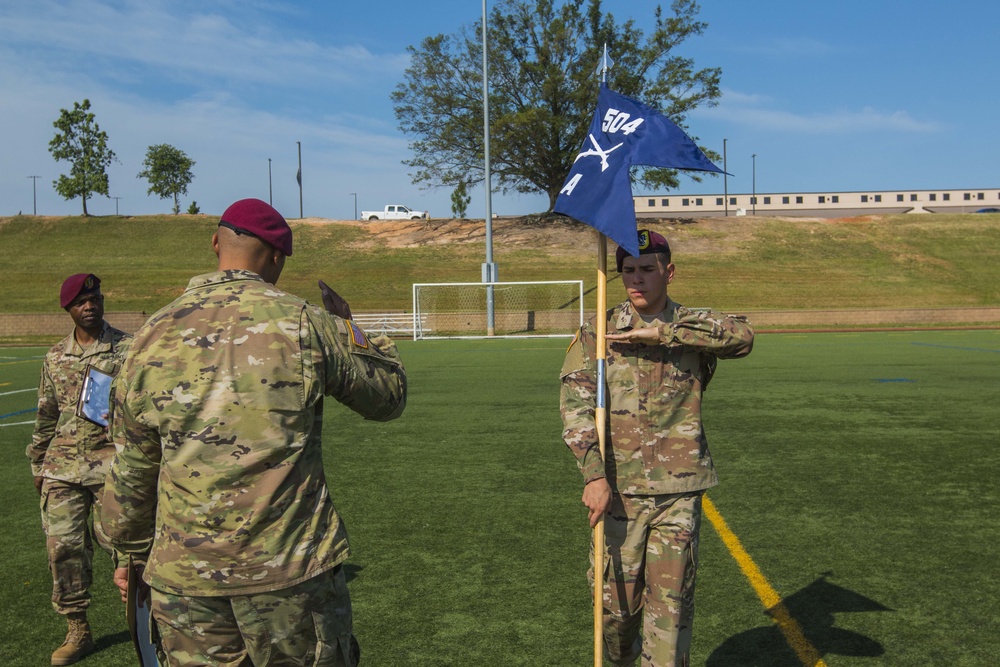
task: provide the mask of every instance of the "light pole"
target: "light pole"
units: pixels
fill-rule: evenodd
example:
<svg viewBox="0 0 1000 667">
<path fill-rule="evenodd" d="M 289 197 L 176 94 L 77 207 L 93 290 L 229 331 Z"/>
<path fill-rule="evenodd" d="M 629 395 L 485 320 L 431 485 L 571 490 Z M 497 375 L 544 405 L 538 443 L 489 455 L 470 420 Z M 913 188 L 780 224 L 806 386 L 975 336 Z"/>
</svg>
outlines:
<svg viewBox="0 0 1000 667">
<path fill-rule="evenodd" d="M 120 216 L 119 215 L 119 206 L 118 202 L 123 197 L 117 196 L 113 196 L 115 197 L 111 197 L 116 201 L 116 217 Z"/>
<path fill-rule="evenodd" d="M 272 159 L 268 157 L 268 169 L 269 191 L 269 205 L 273 206 L 273 199 L 272 176 L 272 169 L 271 165 Z"/>
<path fill-rule="evenodd" d="M 33 180 L 33 215 L 37 216 L 37 204 L 36 187 L 37 179 L 42 178 L 36 175 L 26 177 Z"/>
<path fill-rule="evenodd" d="M 727 139 L 724 138 L 723 143 L 723 157 L 724 167 L 723 171 L 724 175 L 724 198 L 725 216 L 728 217 L 728 185 L 727 176 L 728 178 L 727 170 Z"/>
<path fill-rule="evenodd" d="M 300 219 L 304 217 L 303 214 L 302 182 L 302 175 L 301 152 L 301 142 L 297 140 L 298 152 L 298 162 L 297 181 L 299 186 L 300 196 Z"/>
<path fill-rule="evenodd" d="M 352 195 L 354 199 L 354 220 L 358 220 L 357 203 L 357 193 L 350 193 L 351 197 Z"/>
<path fill-rule="evenodd" d="M 488 283 L 486 304 L 487 310 L 487 336 L 495 336 L 495 317 L 494 290 L 491 284 L 497 281 L 497 269 L 493 259 L 491 193 L 489 103 L 488 62 L 487 21 L 487 1 L 483 0 L 482 5 L 483 18 L 482 23 L 483 77 L 484 157 L 485 220 L 486 238 L 486 261 L 483 265 L 482 274 L 483 283 Z"/>
<path fill-rule="evenodd" d="M 753 215 L 756 215 L 756 198 L 755 175 L 755 162 L 756 154 L 752 154 L 752 207 Z"/>
</svg>

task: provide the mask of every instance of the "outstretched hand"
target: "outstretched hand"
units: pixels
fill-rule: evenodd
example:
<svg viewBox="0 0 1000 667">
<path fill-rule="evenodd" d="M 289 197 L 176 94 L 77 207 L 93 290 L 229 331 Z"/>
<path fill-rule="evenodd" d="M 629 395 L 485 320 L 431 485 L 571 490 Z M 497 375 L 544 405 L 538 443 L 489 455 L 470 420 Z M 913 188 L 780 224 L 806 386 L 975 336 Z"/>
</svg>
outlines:
<svg viewBox="0 0 1000 667">
<path fill-rule="evenodd" d="M 321 291 L 322 299 L 325 309 L 330 313 L 344 319 L 351 319 L 352 315 L 349 303 L 333 290 L 323 281 L 319 279 L 318 284 Z"/>
<path fill-rule="evenodd" d="M 613 342 L 642 344 L 645 345 L 658 345 L 660 342 L 660 332 L 658 328 L 654 327 L 640 328 L 613 334 L 606 334 L 606 340 Z"/>
</svg>

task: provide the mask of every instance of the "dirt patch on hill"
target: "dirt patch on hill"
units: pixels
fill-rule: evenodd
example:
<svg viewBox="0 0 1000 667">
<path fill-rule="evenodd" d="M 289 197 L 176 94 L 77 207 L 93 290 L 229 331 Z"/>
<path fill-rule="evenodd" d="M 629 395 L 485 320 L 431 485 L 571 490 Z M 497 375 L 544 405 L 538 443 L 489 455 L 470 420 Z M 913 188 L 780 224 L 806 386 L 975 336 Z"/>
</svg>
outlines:
<svg viewBox="0 0 1000 667">
<path fill-rule="evenodd" d="M 442 219 L 387 221 L 341 221 L 316 218 L 307 218 L 297 222 L 315 226 L 331 224 L 352 226 L 364 230 L 359 247 L 379 247 L 402 248 L 485 242 L 486 228 L 483 219 Z M 687 254 L 735 252 L 753 238 L 755 227 L 765 220 L 746 217 L 710 217 L 706 218 L 687 218 L 639 219 L 639 227 L 651 229 L 665 235 L 675 250 Z M 596 235 L 592 228 L 561 216 L 524 216 L 496 218 L 492 224 L 493 243 L 509 248 L 514 247 L 546 248 L 550 253 L 574 253 L 593 247 Z M 609 248 L 612 252 L 616 248 L 612 242 Z"/>
</svg>

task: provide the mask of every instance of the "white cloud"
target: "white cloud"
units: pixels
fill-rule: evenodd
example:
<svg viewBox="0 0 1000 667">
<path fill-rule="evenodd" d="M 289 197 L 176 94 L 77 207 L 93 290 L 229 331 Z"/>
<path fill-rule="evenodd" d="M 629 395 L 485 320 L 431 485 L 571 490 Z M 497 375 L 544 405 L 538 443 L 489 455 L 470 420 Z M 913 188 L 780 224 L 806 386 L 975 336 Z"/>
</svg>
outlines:
<svg viewBox="0 0 1000 667">
<path fill-rule="evenodd" d="M 850 109 L 804 113 L 774 107 L 781 103 L 765 95 L 744 93 L 737 91 L 725 90 L 718 106 L 701 108 L 692 113 L 692 117 L 716 120 L 761 130 L 803 134 L 833 134 L 867 132 L 931 133 L 943 129 L 936 123 L 916 119 L 906 110 L 886 111 L 867 106 L 860 109 Z"/>
<path fill-rule="evenodd" d="M 359 45 L 325 45 L 284 35 L 263 21 L 239 24 L 212 10 L 212 3 L 201 4 L 193 11 L 182 3 L 156 2 L 126 2 L 112 5 L 98 0 L 83 0 L 68 3 L 38 0 L 31 3 L 13 3 L 0 10 L 0 40 L 33 59 L 50 62 L 59 70 L 78 71 L 99 62 L 115 63 L 117 67 L 154 68 L 157 78 L 199 86 L 210 86 L 219 80 L 244 85 L 315 86 L 364 81 L 374 77 L 397 77 L 409 61 L 403 51 L 376 54 Z"/>
<path fill-rule="evenodd" d="M 737 43 L 733 49 L 740 52 L 764 56 L 780 58 L 792 57 L 796 58 L 805 57 L 821 57 L 837 53 L 842 51 L 842 47 L 820 40 L 809 38 L 781 38 L 766 42 L 755 42 Z"/>
</svg>

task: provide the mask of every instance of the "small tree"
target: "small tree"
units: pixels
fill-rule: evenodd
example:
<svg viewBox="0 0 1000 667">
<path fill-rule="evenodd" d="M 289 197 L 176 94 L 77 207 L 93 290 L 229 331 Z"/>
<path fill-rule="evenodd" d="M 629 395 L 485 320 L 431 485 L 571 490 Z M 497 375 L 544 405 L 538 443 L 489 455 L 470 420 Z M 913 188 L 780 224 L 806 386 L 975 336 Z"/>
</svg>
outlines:
<svg viewBox="0 0 1000 667">
<path fill-rule="evenodd" d="M 457 218 L 465 218 L 468 206 L 471 201 L 471 197 L 467 193 L 467 186 L 465 181 L 459 181 L 454 190 L 451 196 L 451 208 L 453 216 Z"/>
<path fill-rule="evenodd" d="M 187 187 L 193 179 L 191 169 L 195 163 L 182 151 L 168 144 L 149 146 L 143 165 L 145 169 L 138 174 L 136 178 L 146 178 L 150 184 L 147 194 L 156 194 L 161 198 L 173 197 L 173 214 L 178 214 L 180 210 L 179 201 L 179 195 L 187 193 Z"/>
<path fill-rule="evenodd" d="M 78 196 L 82 198 L 83 216 L 88 216 L 87 200 L 92 193 L 108 196 L 109 184 L 106 170 L 116 158 L 115 154 L 108 146 L 108 135 L 100 129 L 90 108 L 89 99 L 84 99 L 83 103 L 74 102 L 73 110 L 60 109 L 60 117 L 52 124 L 58 131 L 49 144 L 49 150 L 56 161 L 68 161 L 71 165 L 69 175 L 60 175 L 53 185 L 58 194 L 69 200 Z"/>
<path fill-rule="evenodd" d="M 198 206 L 196 201 L 192 201 L 188 208 L 187 213 L 191 215 L 196 215 L 200 213 L 200 208 Z"/>
</svg>

